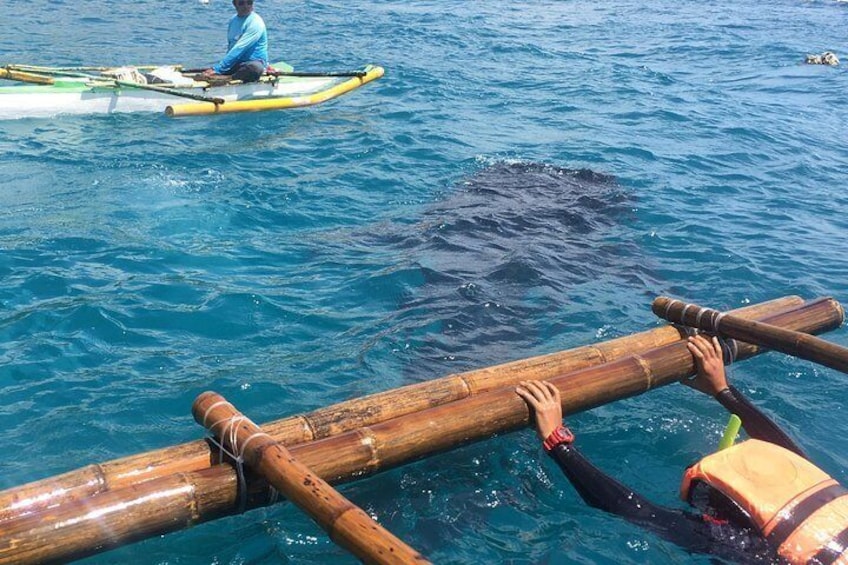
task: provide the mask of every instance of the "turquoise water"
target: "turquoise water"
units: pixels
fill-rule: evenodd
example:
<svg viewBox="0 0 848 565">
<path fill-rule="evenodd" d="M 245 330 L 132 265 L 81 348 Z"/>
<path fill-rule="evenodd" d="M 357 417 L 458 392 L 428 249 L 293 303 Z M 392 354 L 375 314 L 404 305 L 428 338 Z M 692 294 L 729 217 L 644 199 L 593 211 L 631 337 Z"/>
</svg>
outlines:
<svg viewBox="0 0 848 565">
<path fill-rule="evenodd" d="M 190 415 L 192 399 L 203 390 L 216 389 L 259 422 L 467 369 L 590 343 L 655 326 L 649 303 L 666 294 L 725 309 L 790 294 L 848 300 L 845 264 L 848 69 L 802 65 L 805 54 L 832 50 L 847 61 L 848 4 L 833 1 L 695 2 L 465 2 L 258 2 L 272 33 L 272 55 L 302 69 L 347 69 L 371 62 L 385 66 L 386 77 L 322 107 L 284 112 L 173 120 L 156 114 L 0 122 L 0 419 L 6 456 L 0 465 L 2 489 L 88 464 L 203 437 Z M 624 522 L 584 506 L 528 430 L 477 444 L 344 486 L 341 491 L 437 563 L 707 563 Z M 149 0 L 115 4 L 14 0 L 0 49 L 4 61 L 56 65 L 181 62 L 204 67 L 221 51 L 230 2 L 166 4 Z M 675 386 L 570 418 L 581 446 L 598 465 L 659 503 L 674 505 L 681 469 L 716 444 L 727 417 L 713 401 Z M 352 561 L 293 507 L 281 504 L 93 557 L 90 563 L 318 563 Z M 824 469 L 846 482 L 845 381 L 842 374 L 771 353 L 733 367 L 731 379 L 798 439 Z M 587 180 L 567 172 L 583 168 L 616 178 Z M 848 346 L 844 328 L 826 336 Z"/>
</svg>

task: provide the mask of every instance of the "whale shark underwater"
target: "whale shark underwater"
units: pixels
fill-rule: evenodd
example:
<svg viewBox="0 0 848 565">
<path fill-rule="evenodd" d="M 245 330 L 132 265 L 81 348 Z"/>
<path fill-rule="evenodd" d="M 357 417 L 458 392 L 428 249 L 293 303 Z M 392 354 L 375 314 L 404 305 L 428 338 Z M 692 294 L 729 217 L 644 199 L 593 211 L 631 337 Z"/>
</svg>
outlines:
<svg viewBox="0 0 848 565">
<path fill-rule="evenodd" d="M 397 340 L 417 349 L 415 357 L 428 359 L 420 378 L 455 370 L 464 358 L 470 367 L 515 358 L 531 347 L 580 324 L 580 312 L 593 309 L 592 303 L 571 304 L 572 291 L 579 286 L 584 298 L 588 289 L 602 301 L 608 301 L 623 284 L 642 284 L 641 278 L 650 276 L 632 230 L 636 200 L 613 176 L 585 169 L 570 169 L 544 163 L 520 161 L 497 161 L 484 165 L 456 182 L 442 197 L 422 210 L 420 218 L 391 220 L 351 236 L 359 245 L 392 256 L 393 267 L 369 274 L 361 289 L 393 301 L 396 312 L 385 332 L 404 337 Z"/>
</svg>

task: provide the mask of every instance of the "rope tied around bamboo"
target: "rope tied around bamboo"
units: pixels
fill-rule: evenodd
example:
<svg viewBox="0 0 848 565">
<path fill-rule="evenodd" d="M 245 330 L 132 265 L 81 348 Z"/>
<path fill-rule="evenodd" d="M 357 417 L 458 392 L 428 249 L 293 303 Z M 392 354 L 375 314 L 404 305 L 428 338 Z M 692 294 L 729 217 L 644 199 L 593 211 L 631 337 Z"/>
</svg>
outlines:
<svg viewBox="0 0 848 565">
<path fill-rule="evenodd" d="M 662 297 L 658 297 L 654 302 L 652 307 L 658 316 L 673 323 L 681 324 L 688 335 L 699 329 L 709 331 L 717 335 L 720 334 L 720 323 L 725 314 L 719 311 L 674 299 Z M 688 326 L 686 320 L 691 320 L 691 315 L 686 314 L 691 307 L 695 312 L 695 316 L 694 321 Z M 704 322 L 702 318 L 706 313 L 710 318 L 709 322 Z M 662 315 L 656 311 L 662 309 Z"/>
<path fill-rule="evenodd" d="M 429 563 L 422 555 L 381 526 L 362 510 L 339 493 L 311 469 L 299 461 L 281 444 L 255 424 L 217 393 L 207 392 L 197 397 L 192 408 L 195 420 L 217 436 L 216 444 L 238 464 L 244 462 L 266 478 L 271 485 L 308 514 L 328 533 L 331 539 L 367 563 L 382 565 L 413 563 Z"/>
<path fill-rule="evenodd" d="M 671 325 L 664 326 L 598 343 L 460 373 L 377 393 L 266 423 L 262 428 L 291 448 L 297 444 L 318 440 L 436 406 L 450 403 L 503 386 L 515 385 L 522 380 L 550 378 L 558 374 L 613 361 L 635 352 L 640 352 L 679 340 L 682 334 L 680 329 Z M 193 472 L 209 468 L 216 458 L 212 446 L 208 441 L 198 440 L 115 460 L 91 465 L 54 477 L 47 478 L 0 492 L 0 524 L 55 507 L 181 472 Z M 829 297 L 808 303 L 798 296 L 788 296 L 741 308 L 738 312 L 740 316 L 760 318 L 783 313 L 804 318 L 822 316 L 831 320 L 838 309 L 841 324 L 841 307 Z"/>
<path fill-rule="evenodd" d="M 737 360 L 739 353 L 739 346 L 737 340 L 726 337 L 718 330 L 719 323 L 725 314 L 712 309 L 699 307 L 695 305 L 675 300 L 664 301 L 660 296 L 654 303 L 655 312 L 659 317 L 672 322 L 686 335 L 691 337 L 703 330 L 710 332 L 718 338 L 722 351 L 725 364 L 729 365 Z M 696 311 L 693 325 L 686 325 L 682 320 L 687 319 L 687 312 L 691 307 Z M 678 316 L 672 314 L 672 307 L 680 305 L 684 304 Z M 710 316 L 709 322 L 705 322 L 701 319 L 706 314 Z M 674 322 L 679 318 L 680 322 Z M 661 314 L 657 310 L 662 310 Z"/>
<path fill-rule="evenodd" d="M 731 314 L 666 297 L 659 297 L 652 303 L 652 310 L 656 315 L 673 323 L 682 324 L 706 331 L 718 336 L 725 336 L 778 351 L 818 363 L 841 372 L 848 373 L 848 348 L 827 341 L 809 334 L 791 330 L 764 322 L 745 319 Z M 840 325 L 845 317 L 840 306 Z"/>
<path fill-rule="evenodd" d="M 515 380 L 531 378 L 551 380 L 563 391 L 563 411 L 567 415 L 645 392 L 692 375 L 696 367 L 679 330 L 670 325 L 591 346 L 592 350 L 602 347 L 609 364 L 592 366 L 581 348 L 465 373 L 466 380 L 475 384 L 474 395 L 451 401 L 441 393 L 447 389 L 442 384 L 413 412 L 407 400 L 412 391 L 421 392 L 420 383 L 331 407 L 317 420 L 329 435 L 315 441 L 303 440 L 289 448 L 294 456 L 328 482 L 350 481 L 437 453 L 528 425 L 530 417 L 526 403 L 514 393 Z M 36 497 L 53 503 L 45 511 L 33 512 L 30 504 L 15 518 L 0 525 L 0 564 L 62 562 L 87 556 L 139 539 L 165 534 L 238 511 L 237 475 L 232 464 L 215 464 L 209 441 L 192 442 L 192 458 L 176 462 L 173 457 L 184 452 L 181 446 L 111 464 L 122 472 L 105 475 L 112 489 L 56 504 L 56 499 L 43 495 L 70 488 L 67 477 L 4 493 L 14 509 Z M 830 297 L 805 303 L 792 296 L 789 304 L 785 300 L 746 307 L 743 315 L 755 316 L 772 324 L 800 331 L 818 333 L 839 328 L 844 318 L 842 307 Z M 267 482 L 252 474 L 248 474 L 249 506 L 267 505 Z M 164 460 L 170 473 L 115 488 L 119 478 L 136 477 Z M 739 360 L 756 355 L 761 348 L 739 341 Z M 264 429 L 277 439 L 288 440 L 269 425 Z M 366 407 L 367 418 L 359 414 L 359 407 Z M 390 414 L 376 407 L 393 408 Z"/>
<path fill-rule="evenodd" d="M 223 463 L 225 454 L 234 463 L 238 483 L 239 513 L 243 513 L 247 508 L 247 496 L 248 488 L 244 470 L 245 456 L 246 449 L 251 442 L 258 437 L 266 437 L 269 443 L 277 443 L 274 439 L 263 430 L 250 435 L 240 446 L 238 442 L 239 434 L 239 425 L 251 421 L 242 415 L 226 417 L 212 423 L 207 423 L 207 419 L 211 411 L 219 406 L 230 405 L 227 401 L 222 399 L 208 407 L 199 423 L 212 433 L 207 439 L 218 448 L 218 464 Z M 274 504 L 279 500 L 279 492 L 274 486 L 270 485 L 269 503 Z M 252 467 L 254 462 L 249 463 Z M 216 432 L 216 428 L 221 428 Z"/>
</svg>

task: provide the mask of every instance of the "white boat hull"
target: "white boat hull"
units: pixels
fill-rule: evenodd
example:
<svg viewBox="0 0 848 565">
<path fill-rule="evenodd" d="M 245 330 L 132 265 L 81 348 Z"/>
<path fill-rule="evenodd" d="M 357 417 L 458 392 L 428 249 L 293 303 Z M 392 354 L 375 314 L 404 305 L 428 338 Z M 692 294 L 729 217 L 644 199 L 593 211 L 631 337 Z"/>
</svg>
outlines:
<svg viewBox="0 0 848 565">
<path fill-rule="evenodd" d="M 164 112 L 167 106 L 194 101 L 186 97 L 129 87 L 94 86 L 89 88 L 80 80 L 78 86 L 31 86 L 27 85 L 0 87 L 0 120 L 27 118 L 43 118 L 66 114 L 100 114 L 142 112 Z M 302 96 L 321 91 L 339 81 L 336 77 L 304 77 L 290 78 L 286 77 L 275 81 L 208 87 L 178 88 L 175 92 L 222 99 L 226 101 L 257 100 L 272 98 Z"/>
</svg>

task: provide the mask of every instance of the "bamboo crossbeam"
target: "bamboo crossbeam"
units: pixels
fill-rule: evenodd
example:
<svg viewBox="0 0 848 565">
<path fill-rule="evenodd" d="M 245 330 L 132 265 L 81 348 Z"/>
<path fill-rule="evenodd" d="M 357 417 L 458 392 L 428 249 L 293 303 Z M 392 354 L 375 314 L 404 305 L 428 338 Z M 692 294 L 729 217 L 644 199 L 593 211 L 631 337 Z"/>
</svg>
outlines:
<svg viewBox="0 0 848 565">
<path fill-rule="evenodd" d="M 5 524 L 0 533 L 0 564 L 55 562 L 79 558 L 133 541 L 178 530 L 197 523 L 243 510 L 237 501 L 236 474 L 232 465 L 225 464 L 179 475 L 186 488 L 176 488 L 171 476 L 73 502 Z M 512 384 L 474 396 L 291 448 L 291 454 L 321 477 L 331 483 L 354 479 L 468 443 L 527 426 L 530 417 L 526 403 L 516 395 Z M 547 378 L 561 390 L 564 414 L 568 415 L 613 401 L 637 395 L 695 374 L 695 365 L 684 341 L 679 340 L 637 355 L 631 355 L 609 363 Z M 843 320 L 842 307 L 832 299 L 821 299 L 792 310 L 766 317 L 764 321 L 790 330 L 818 333 L 839 327 Z M 248 480 L 247 508 L 269 503 L 272 499 L 260 480 Z M 738 343 L 738 359 L 745 359 L 761 351 L 756 345 Z M 145 519 L 137 523 L 124 518 L 124 508 Z M 184 506 L 181 512 L 171 509 Z"/>
<path fill-rule="evenodd" d="M 226 450 L 243 458 L 246 464 L 261 474 L 272 486 L 316 521 L 329 535 L 332 540 L 351 552 L 365 563 L 379 565 L 401 565 L 415 563 L 430 563 L 422 555 L 392 534 L 295 458 L 288 450 L 240 412 L 220 395 L 213 392 L 206 392 L 197 397 L 192 408 L 195 420 L 213 433 Z"/>
<path fill-rule="evenodd" d="M 287 446 L 323 438 L 462 399 L 489 390 L 531 379 L 546 379 L 557 374 L 597 365 L 679 340 L 682 334 L 672 325 L 657 328 L 595 344 L 452 375 L 347 401 L 306 413 L 263 424 L 267 433 Z M 32 482 L 0 492 L 0 523 L 43 510 L 176 473 L 197 471 L 210 467 L 215 458 L 206 442 L 199 440 L 85 467 L 56 476 Z M 800 307 L 805 303 L 799 296 L 788 296 L 732 311 L 745 318 L 759 318 Z"/>
<path fill-rule="evenodd" d="M 659 297 L 653 302 L 652 309 L 658 316 L 667 320 L 723 335 L 779 351 L 821 364 L 839 371 L 848 373 L 848 348 L 827 341 L 811 335 L 732 315 L 665 297 Z"/>
</svg>

